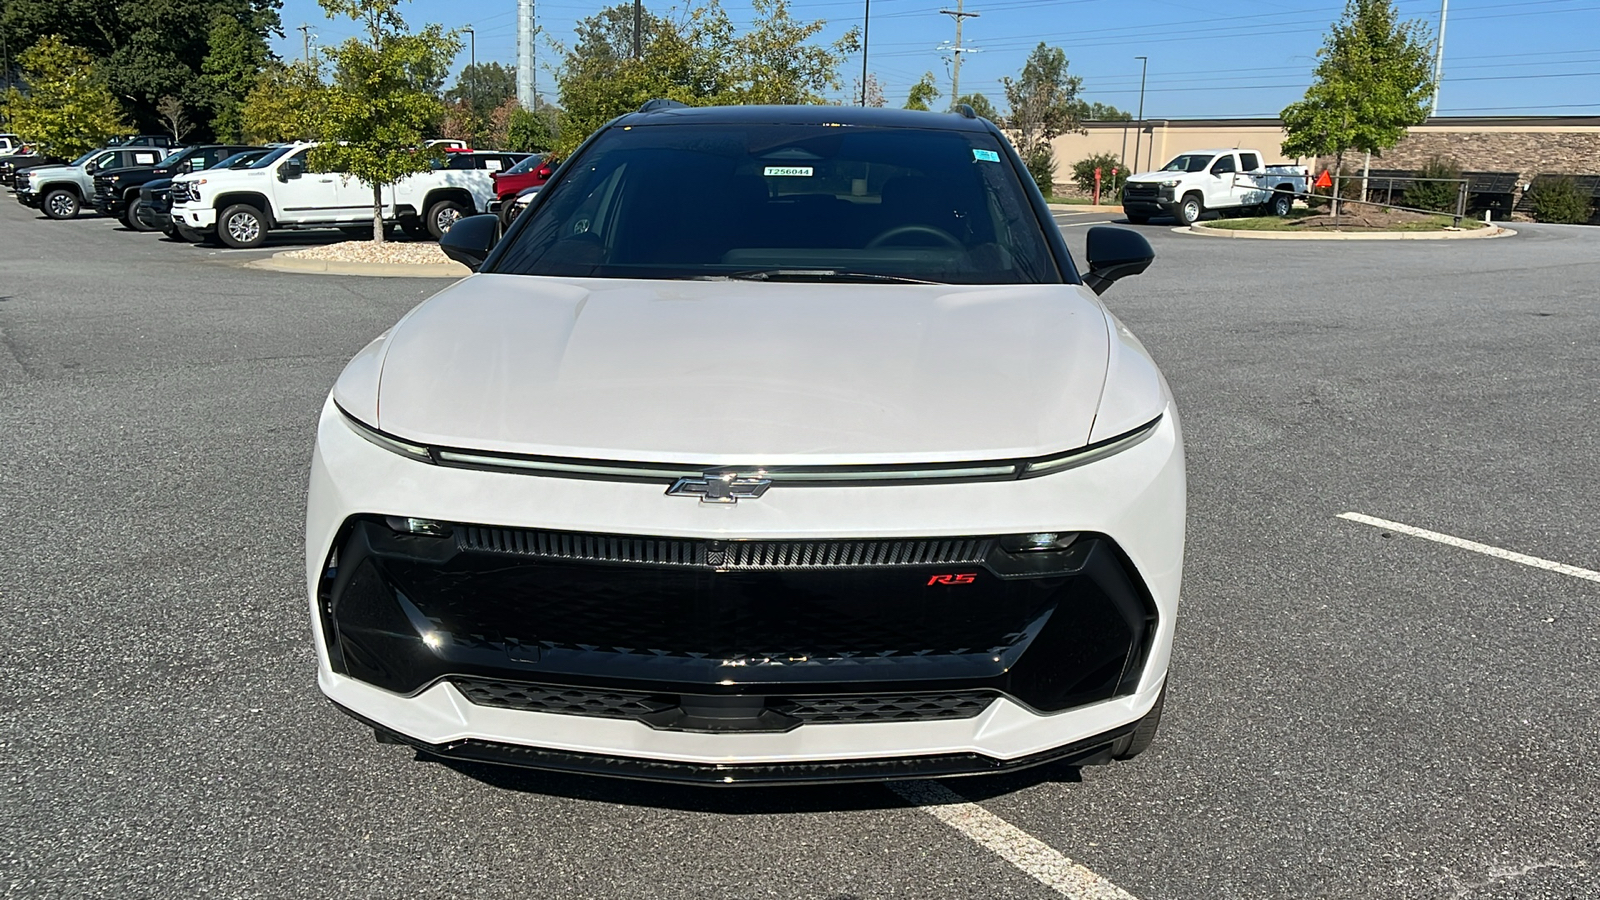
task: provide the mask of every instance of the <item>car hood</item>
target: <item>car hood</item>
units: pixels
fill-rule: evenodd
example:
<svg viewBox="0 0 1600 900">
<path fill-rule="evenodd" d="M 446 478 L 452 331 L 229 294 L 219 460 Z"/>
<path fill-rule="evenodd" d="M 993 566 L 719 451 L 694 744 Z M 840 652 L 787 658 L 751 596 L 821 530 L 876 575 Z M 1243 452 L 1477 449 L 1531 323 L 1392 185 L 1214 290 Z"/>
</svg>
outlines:
<svg viewBox="0 0 1600 900">
<path fill-rule="evenodd" d="M 79 166 L 49 165 L 32 167 L 26 170 L 33 176 L 51 177 L 64 174 L 76 175 L 84 172 L 83 167 Z"/>
<path fill-rule="evenodd" d="M 1138 183 L 1148 183 L 1153 182 L 1157 183 L 1168 180 L 1182 179 L 1197 173 L 1156 171 L 1136 174 L 1129 177 L 1127 182 Z"/>
<path fill-rule="evenodd" d="M 1071 449 L 1087 444 L 1105 381 L 1110 337 L 1106 313 L 1090 292 L 1076 285 L 983 286 L 653 281 L 477 275 L 450 287 L 417 308 L 348 368 L 334 394 L 344 408 L 394 435 L 432 445 L 569 457 L 718 464 L 827 464 L 1015 458 Z"/>
</svg>

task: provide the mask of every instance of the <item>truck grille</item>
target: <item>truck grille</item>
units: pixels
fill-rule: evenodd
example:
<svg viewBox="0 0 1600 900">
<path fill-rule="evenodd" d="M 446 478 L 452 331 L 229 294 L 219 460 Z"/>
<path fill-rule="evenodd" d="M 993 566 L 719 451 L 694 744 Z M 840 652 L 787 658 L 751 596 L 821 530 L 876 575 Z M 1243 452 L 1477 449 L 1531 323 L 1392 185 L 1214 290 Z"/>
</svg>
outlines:
<svg viewBox="0 0 1600 900">
<path fill-rule="evenodd" d="M 1124 199 L 1148 200 L 1153 201 L 1158 199 L 1160 189 L 1158 185 L 1153 183 L 1135 183 L 1129 182 L 1124 189 Z"/>
</svg>

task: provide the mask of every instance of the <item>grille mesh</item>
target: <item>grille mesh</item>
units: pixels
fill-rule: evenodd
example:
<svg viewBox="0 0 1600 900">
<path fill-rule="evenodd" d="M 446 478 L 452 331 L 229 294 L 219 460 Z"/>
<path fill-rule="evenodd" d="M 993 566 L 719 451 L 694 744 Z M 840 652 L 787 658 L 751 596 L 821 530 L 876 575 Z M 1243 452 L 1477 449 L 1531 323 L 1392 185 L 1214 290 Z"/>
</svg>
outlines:
<svg viewBox="0 0 1600 900">
<path fill-rule="evenodd" d="M 511 554 L 554 560 L 714 568 L 722 570 L 761 570 L 974 564 L 982 562 L 990 551 L 991 538 L 955 538 L 888 540 L 761 541 L 714 541 L 465 526 L 459 529 L 462 550 Z"/>
<path fill-rule="evenodd" d="M 981 691 L 882 694 L 866 696 L 767 697 L 767 708 L 810 724 L 963 719 L 977 716 L 993 702 L 995 694 Z M 677 707 L 678 697 L 641 692 L 577 688 L 474 678 L 453 678 L 452 682 L 473 704 L 526 711 L 618 719 L 634 719 Z"/>
</svg>

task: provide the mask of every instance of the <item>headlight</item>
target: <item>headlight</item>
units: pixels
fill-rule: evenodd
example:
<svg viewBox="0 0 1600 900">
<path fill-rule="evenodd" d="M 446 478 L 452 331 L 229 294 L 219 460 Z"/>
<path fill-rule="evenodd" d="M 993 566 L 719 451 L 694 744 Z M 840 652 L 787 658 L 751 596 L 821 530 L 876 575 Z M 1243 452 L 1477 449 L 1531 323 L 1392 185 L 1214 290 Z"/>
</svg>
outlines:
<svg viewBox="0 0 1600 900">
<path fill-rule="evenodd" d="M 1001 548 L 1007 552 L 1013 553 L 1058 552 L 1070 548 L 1080 535 L 1074 532 L 1045 532 L 1002 537 L 1000 541 Z"/>
<path fill-rule="evenodd" d="M 1179 179 L 1168 179 L 1170 180 L 1165 180 L 1160 183 L 1162 187 L 1169 188 L 1178 186 L 1181 182 Z"/>
</svg>

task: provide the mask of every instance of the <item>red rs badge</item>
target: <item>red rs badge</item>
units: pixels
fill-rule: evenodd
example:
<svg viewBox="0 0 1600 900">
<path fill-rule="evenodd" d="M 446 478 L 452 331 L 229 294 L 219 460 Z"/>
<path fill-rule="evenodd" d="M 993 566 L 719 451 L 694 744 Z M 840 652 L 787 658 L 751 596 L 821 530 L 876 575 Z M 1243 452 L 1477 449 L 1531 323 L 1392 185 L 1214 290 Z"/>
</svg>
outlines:
<svg viewBox="0 0 1600 900">
<path fill-rule="evenodd" d="M 949 585 L 972 584 L 976 578 L 976 573 L 965 573 L 961 574 L 932 575 L 927 583 L 928 586 L 937 585 Z"/>
</svg>

